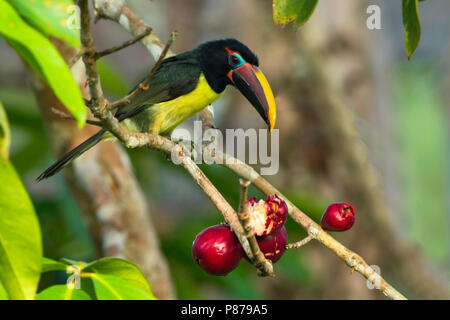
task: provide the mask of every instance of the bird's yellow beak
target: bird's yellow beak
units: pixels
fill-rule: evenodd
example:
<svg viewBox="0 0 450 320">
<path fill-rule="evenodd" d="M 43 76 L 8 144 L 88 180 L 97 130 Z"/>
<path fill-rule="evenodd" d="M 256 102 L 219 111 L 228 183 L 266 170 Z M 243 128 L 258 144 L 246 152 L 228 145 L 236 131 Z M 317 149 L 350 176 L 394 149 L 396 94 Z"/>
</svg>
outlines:
<svg viewBox="0 0 450 320">
<path fill-rule="evenodd" d="M 255 108 L 262 117 L 269 127 L 270 132 L 274 128 L 276 121 L 276 105 L 272 90 L 266 78 L 259 68 L 248 63 L 244 63 L 243 65 L 229 72 L 228 77 L 234 85 L 249 101 Z"/>
</svg>

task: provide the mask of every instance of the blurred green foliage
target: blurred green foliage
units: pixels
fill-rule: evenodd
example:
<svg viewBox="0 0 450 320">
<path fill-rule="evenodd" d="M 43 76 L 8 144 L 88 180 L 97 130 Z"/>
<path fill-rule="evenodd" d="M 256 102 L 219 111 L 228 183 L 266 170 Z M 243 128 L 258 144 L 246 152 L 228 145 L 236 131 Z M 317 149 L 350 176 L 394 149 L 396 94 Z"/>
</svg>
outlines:
<svg viewBox="0 0 450 320">
<path fill-rule="evenodd" d="M 429 61 L 413 65 L 402 64 L 398 69 L 392 84 L 394 89 L 395 105 L 393 112 L 395 116 L 396 128 L 395 136 L 398 141 L 398 168 L 402 203 L 403 217 L 407 224 L 406 232 L 433 260 L 443 264 L 448 263 L 450 251 L 450 244 L 448 240 L 447 207 L 449 185 L 447 172 L 448 168 L 449 141 L 447 136 L 448 124 L 444 101 L 440 97 L 442 88 L 440 84 L 440 70 Z"/>
<path fill-rule="evenodd" d="M 131 84 L 127 83 L 124 76 L 117 69 L 106 57 L 101 59 L 97 61 L 97 65 L 101 80 L 102 86 L 106 94 L 113 98 L 120 98 L 126 95 L 131 88 L 132 88 Z"/>
</svg>

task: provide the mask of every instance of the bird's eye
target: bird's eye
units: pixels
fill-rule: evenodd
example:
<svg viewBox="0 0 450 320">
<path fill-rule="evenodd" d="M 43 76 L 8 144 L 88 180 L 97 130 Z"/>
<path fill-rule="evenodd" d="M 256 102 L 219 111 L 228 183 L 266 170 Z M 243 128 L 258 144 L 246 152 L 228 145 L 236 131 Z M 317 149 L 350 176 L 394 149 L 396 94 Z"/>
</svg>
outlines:
<svg viewBox="0 0 450 320">
<path fill-rule="evenodd" d="M 246 62 L 244 60 L 239 54 L 236 53 L 234 53 L 230 55 L 228 59 L 229 63 L 230 66 L 234 69 L 239 67 Z"/>
</svg>

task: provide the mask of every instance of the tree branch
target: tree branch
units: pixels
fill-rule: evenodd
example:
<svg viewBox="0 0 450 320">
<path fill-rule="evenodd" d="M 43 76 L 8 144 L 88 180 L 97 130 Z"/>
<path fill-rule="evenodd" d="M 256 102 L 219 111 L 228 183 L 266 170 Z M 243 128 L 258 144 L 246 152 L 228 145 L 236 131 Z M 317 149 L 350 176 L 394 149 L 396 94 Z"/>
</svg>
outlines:
<svg viewBox="0 0 450 320">
<path fill-rule="evenodd" d="M 103 56 L 111 54 L 121 50 L 127 47 L 132 45 L 141 40 L 152 32 L 152 28 L 147 28 L 143 33 L 130 40 L 126 41 L 120 45 L 101 51 L 96 52 L 95 57 L 96 61 L 97 60 L 103 57 Z"/>
<path fill-rule="evenodd" d="M 88 0 L 79 0 L 81 30 L 80 35 L 83 53 L 82 57 L 86 68 L 87 82 L 90 94 L 90 101 L 89 106 L 96 117 L 101 119 L 102 112 L 107 102 L 106 101 L 103 96 L 103 91 L 100 82 L 95 58 L 96 50 L 92 36 L 88 4 Z"/>
<path fill-rule="evenodd" d="M 242 225 L 245 232 L 245 235 L 250 245 L 250 248 L 252 255 L 248 257 L 253 265 L 258 269 L 258 275 L 263 276 L 267 276 L 274 277 L 273 266 L 271 262 L 265 258 L 264 254 L 260 250 L 258 243 L 252 230 L 250 224 L 247 202 L 248 188 L 250 184 L 250 181 L 239 179 L 241 188 L 239 208 L 239 219 Z"/>
</svg>

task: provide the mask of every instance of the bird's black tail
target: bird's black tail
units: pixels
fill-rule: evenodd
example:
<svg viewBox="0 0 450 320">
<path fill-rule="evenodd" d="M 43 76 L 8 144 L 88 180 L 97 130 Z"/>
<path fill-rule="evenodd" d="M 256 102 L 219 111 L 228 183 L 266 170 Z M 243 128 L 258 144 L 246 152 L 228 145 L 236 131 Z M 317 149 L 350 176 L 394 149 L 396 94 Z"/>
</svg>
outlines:
<svg viewBox="0 0 450 320">
<path fill-rule="evenodd" d="M 101 130 L 65 154 L 58 160 L 52 165 L 43 172 L 36 180 L 39 181 L 51 177 L 62 169 L 85 152 L 98 143 L 102 138 L 106 131 L 102 129 Z"/>
</svg>

